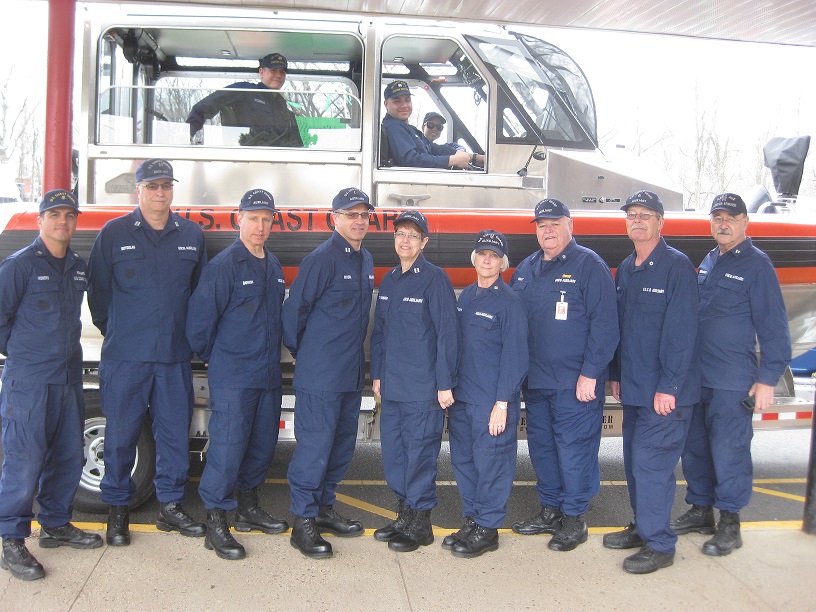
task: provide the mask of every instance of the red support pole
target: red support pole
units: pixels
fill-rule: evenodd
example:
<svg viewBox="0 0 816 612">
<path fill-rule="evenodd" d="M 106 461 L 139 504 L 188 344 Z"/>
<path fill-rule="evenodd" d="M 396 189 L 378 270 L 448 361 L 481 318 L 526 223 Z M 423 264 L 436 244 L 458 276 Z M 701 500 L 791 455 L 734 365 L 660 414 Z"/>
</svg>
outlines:
<svg viewBox="0 0 816 612">
<path fill-rule="evenodd" d="M 48 54 L 45 134 L 43 192 L 58 188 L 71 189 L 72 117 L 72 96 L 74 39 L 76 0 L 49 0 Z"/>
</svg>

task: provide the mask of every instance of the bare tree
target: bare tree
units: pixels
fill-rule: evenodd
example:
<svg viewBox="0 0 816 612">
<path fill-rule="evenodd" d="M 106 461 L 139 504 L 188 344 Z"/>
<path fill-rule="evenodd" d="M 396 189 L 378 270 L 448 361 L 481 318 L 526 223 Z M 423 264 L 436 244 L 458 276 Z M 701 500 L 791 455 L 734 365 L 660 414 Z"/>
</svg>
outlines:
<svg viewBox="0 0 816 612">
<path fill-rule="evenodd" d="M 12 104 L 10 93 L 13 87 L 13 67 L 8 73 L 0 89 L 0 162 L 16 167 L 16 178 L 30 183 L 30 196 L 35 199 L 42 191 L 42 152 L 41 114 L 38 103 L 32 103 L 27 97 L 16 107 Z"/>
</svg>

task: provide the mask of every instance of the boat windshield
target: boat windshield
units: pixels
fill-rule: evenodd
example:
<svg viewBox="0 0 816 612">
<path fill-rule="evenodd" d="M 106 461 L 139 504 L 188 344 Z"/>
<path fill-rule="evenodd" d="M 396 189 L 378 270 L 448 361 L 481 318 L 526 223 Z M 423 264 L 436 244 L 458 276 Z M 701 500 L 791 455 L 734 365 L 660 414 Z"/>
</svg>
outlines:
<svg viewBox="0 0 816 612">
<path fill-rule="evenodd" d="M 509 103 L 509 108 L 503 110 L 505 121 L 503 135 L 508 138 L 523 137 L 528 141 L 536 141 L 543 145 L 576 148 L 597 148 L 597 129 L 594 100 L 587 80 L 580 68 L 568 55 L 553 45 L 525 34 L 511 33 L 516 40 L 472 35 L 467 37 L 482 59 L 491 69 Z M 528 131 L 532 131 L 535 137 L 531 140 Z"/>
</svg>

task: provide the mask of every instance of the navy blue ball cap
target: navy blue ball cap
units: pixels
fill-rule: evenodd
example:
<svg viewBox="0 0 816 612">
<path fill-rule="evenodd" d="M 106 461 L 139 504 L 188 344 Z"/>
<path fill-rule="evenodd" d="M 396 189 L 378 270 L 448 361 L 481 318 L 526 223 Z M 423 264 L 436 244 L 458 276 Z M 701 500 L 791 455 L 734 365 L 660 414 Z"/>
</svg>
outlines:
<svg viewBox="0 0 816 612">
<path fill-rule="evenodd" d="M 137 169 L 135 175 L 136 184 L 155 180 L 168 178 L 177 182 L 174 178 L 172 165 L 164 159 L 148 159 L 141 164 Z"/>
<path fill-rule="evenodd" d="M 425 114 L 422 125 L 425 125 L 429 121 L 436 118 L 442 125 L 446 125 L 446 119 L 442 115 L 434 111 L 432 111 Z"/>
<path fill-rule="evenodd" d="M 429 233 L 428 228 L 427 219 L 423 213 L 415 209 L 411 209 L 402 212 L 394 221 L 394 228 L 398 227 L 402 222 L 412 222 L 418 226 L 425 236 Z"/>
<path fill-rule="evenodd" d="M 652 210 L 663 216 L 664 214 L 664 208 L 662 202 L 657 194 L 648 190 L 640 190 L 628 197 L 625 204 L 621 208 L 621 210 L 626 211 L 630 206 L 637 205 L 643 206 Z"/>
<path fill-rule="evenodd" d="M 543 218 L 552 219 L 571 216 L 568 207 L 562 202 L 555 198 L 548 198 L 543 200 L 542 200 L 536 205 L 534 218 L 531 223 Z"/>
<path fill-rule="evenodd" d="M 346 209 L 358 204 L 365 204 L 371 211 L 375 208 L 370 202 L 369 196 L 362 191 L 356 188 L 347 188 L 340 191 L 334 198 L 332 202 L 332 210 L 337 211 Z"/>
<path fill-rule="evenodd" d="M 713 200 L 710 213 L 717 211 L 723 210 L 728 212 L 734 216 L 741 214 L 747 214 L 747 208 L 743 200 L 739 195 L 732 193 L 723 193 L 716 196 Z"/>
<path fill-rule="evenodd" d="M 502 257 L 508 254 L 507 240 L 503 234 L 491 229 L 483 230 L 477 236 L 474 249 L 477 252 L 485 250 L 490 250 Z"/>
<path fill-rule="evenodd" d="M 384 90 L 384 99 L 388 99 L 404 95 L 411 95 L 410 89 L 405 81 L 397 80 L 390 83 Z"/>
<path fill-rule="evenodd" d="M 74 195 L 69 191 L 61 189 L 52 190 L 44 194 L 41 199 L 39 205 L 39 213 L 41 214 L 48 210 L 55 208 L 62 207 L 70 208 L 81 214 L 78 203 Z"/>
<path fill-rule="evenodd" d="M 242 198 L 239 207 L 239 211 L 262 210 L 268 210 L 274 212 L 275 208 L 274 199 L 271 193 L 262 189 L 253 189 L 246 192 Z"/>
<path fill-rule="evenodd" d="M 276 69 L 288 70 L 288 61 L 281 53 L 271 53 L 259 59 L 259 68 Z"/>
</svg>

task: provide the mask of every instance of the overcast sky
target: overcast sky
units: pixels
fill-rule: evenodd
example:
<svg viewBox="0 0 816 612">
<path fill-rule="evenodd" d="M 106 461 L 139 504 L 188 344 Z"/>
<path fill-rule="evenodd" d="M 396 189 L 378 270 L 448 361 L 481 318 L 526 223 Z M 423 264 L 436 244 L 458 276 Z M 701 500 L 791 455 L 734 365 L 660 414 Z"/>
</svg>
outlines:
<svg viewBox="0 0 816 612">
<path fill-rule="evenodd" d="M 670 146 L 680 150 L 689 148 L 701 113 L 716 119 L 717 132 L 731 139 L 735 155 L 746 168 L 746 174 L 752 178 L 760 140 L 767 136 L 792 136 L 813 133 L 816 129 L 816 81 L 812 74 L 816 61 L 816 48 L 703 40 L 653 35 L 543 28 L 536 35 L 560 47 L 575 59 L 585 72 L 593 89 L 598 112 L 599 136 L 609 147 L 618 144 L 637 149 L 637 138 L 644 148 L 667 134 L 671 135 Z M 41 100 L 44 108 L 47 30 L 47 3 L 40 0 L 3 0 L 5 18 L 0 21 L 0 79 L 5 79 L 11 69 L 11 95 Z M 816 193 L 816 176 L 811 154 L 802 192 Z"/>
</svg>

